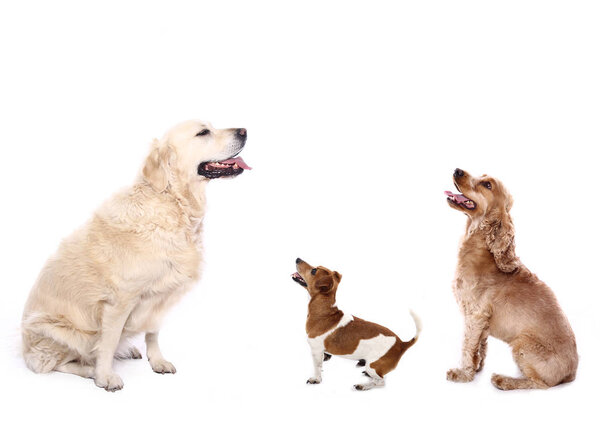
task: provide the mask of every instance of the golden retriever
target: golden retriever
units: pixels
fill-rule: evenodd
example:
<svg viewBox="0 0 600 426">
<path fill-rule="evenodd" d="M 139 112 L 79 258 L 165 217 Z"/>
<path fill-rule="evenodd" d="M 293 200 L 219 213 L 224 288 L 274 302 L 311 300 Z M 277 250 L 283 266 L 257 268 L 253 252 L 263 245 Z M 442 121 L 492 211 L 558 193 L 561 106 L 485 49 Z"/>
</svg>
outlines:
<svg viewBox="0 0 600 426">
<path fill-rule="evenodd" d="M 235 157 L 244 147 L 247 136 L 246 129 L 214 129 L 210 124 L 199 121 L 188 121 L 175 126 L 160 140 L 155 140 L 141 172 L 133 186 L 113 196 L 98 209 L 88 223 L 62 242 L 56 254 L 49 259 L 41 271 L 25 306 L 22 322 L 23 355 L 28 367 L 36 373 L 58 371 L 93 378 L 96 385 L 110 391 L 121 389 L 124 383 L 112 368 L 114 357 L 142 358 L 137 348 L 127 346 L 127 338 L 145 332 L 148 362 L 156 373 L 175 373 L 175 367 L 163 358 L 157 341 L 161 320 L 166 312 L 199 279 L 202 254 L 201 234 L 205 203 L 205 186 L 210 179 L 237 175 L 249 168 L 240 157 Z"/>
<path fill-rule="evenodd" d="M 514 378 L 496 374 L 492 375 L 492 383 L 501 390 L 546 388 L 575 380 L 578 363 L 575 336 L 551 289 L 525 267 L 515 254 L 514 232 L 512 220 L 509 214 L 513 201 L 511 196 L 500 181 L 488 176 L 474 177 L 462 170 L 456 168 L 453 178 L 459 194 L 446 191 L 448 205 L 467 215 L 467 227 L 459 252 L 459 258 L 453 290 L 465 320 L 465 329 L 461 367 L 447 371 L 447 379 L 456 382 L 467 382 L 473 380 L 475 373 L 482 369 L 486 353 L 488 335 L 501 339 L 511 346 L 514 359 L 524 377 Z"/>
</svg>

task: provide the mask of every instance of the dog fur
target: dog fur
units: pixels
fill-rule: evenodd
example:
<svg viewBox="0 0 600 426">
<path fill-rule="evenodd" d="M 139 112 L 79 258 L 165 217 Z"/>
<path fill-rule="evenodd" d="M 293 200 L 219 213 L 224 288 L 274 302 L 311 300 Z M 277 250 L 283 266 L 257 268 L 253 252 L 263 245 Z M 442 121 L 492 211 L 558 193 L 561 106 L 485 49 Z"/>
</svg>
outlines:
<svg viewBox="0 0 600 426">
<path fill-rule="evenodd" d="M 519 379 L 496 374 L 492 375 L 492 383 L 501 390 L 546 388 L 574 380 L 578 364 L 578 358 L 575 336 L 551 289 L 525 267 L 515 253 L 514 232 L 513 223 L 509 213 L 513 203 L 511 196 L 500 181 L 488 176 L 474 177 L 457 168 L 454 174 L 454 184 L 462 194 L 447 193 L 449 206 L 467 215 L 467 228 L 461 244 L 453 290 L 465 320 L 465 329 L 461 367 L 447 371 L 447 379 L 456 382 L 469 382 L 482 369 L 486 354 L 488 336 L 499 338 L 511 346 L 514 359 L 523 374 Z"/>
<path fill-rule="evenodd" d="M 36 373 L 58 371 L 93 378 L 97 386 L 113 391 L 123 388 L 123 381 L 112 369 L 113 357 L 141 358 L 140 352 L 127 344 L 128 337 L 145 332 L 148 362 L 156 373 L 175 373 L 175 366 L 163 358 L 158 343 L 158 335 L 163 315 L 199 280 L 202 257 L 202 227 L 205 205 L 205 186 L 209 179 L 199 174 L 199 164 L 230 159 L 244 148 L 246 137 L 246 129 L 214 129 L 210 124 L 198 121 L 188 121 L 175 126 L 160 140 L 155 140 L 141 172 L 133 186 L 113 196 L 98 209 L 88 223 L 61 243 L 56 253 L 45 264 L 28 298 L 22 320 L 23 356 L 28 367 Z"/>
<path fill-rule="evenodd" d="M 293 280 L 306 288 L 310 296 L 306 329 L 314 366 L 314 374 L 306 383 L 317 384 L 321 382 L 322 363 L 328 356 L 335 355 L 359 361 L 359 366 L 365 366 L 365 374 L 369 379 L 368 383 L 354 385 L 355 390 L 365 390 L 383 386 L 385 382 L 384 376 L 395 369 L 404 352 L 416 343 L 421 330 L 421 324 L 416 314 L 411 312 L 417 329 L 415 337 L 408 342 L 404 342 L 390 330 L 380 325 L 366 321 L 343 312 L 336 306 L 335 298 L 338 286 L 341 280 L 341 274 L 321 266 L 315 268 L 298 258 L 296 262 L 297 273 L 292 275 Z"/>
</svg>

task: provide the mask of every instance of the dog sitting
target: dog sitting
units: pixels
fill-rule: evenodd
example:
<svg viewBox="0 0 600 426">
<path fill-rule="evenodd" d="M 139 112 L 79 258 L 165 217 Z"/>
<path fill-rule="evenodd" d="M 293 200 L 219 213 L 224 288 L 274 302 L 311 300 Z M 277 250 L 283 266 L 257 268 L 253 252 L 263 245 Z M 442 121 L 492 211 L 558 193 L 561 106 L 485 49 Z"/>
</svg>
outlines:
<svg viewBox="0 0 600 426">
<path fill-rule="evenodd" d="M 306 330 L 314 364 L 314 376 L 308 379 L 307 383 L 316 384 L 321 382 L 322 363 L 333 355 L 337 355 L 359 361 L 359 366 L 365 365 L 365 373 L 370 379 L 367 383 L 354 385 L 355 390 L 367 390 L 385 385 L 384 376 L 395 368 L 405 351 L 415 344 L 421 331 L 420 319 L 411 311 L 417 331 L 415 337 L 405 343 L 390 330 L 380 325 L 346 314 L 336 307 L 336 292 L 341 279 L 341 274 L 321 266 L 315 268 L 299 258 L 296 261 L 297 272 L 292 275 L 292 279 L 307 289 L 310 296 L 306 326 Z"/>
<path fill-rule="evenodd" d="M 491 381 L 500 390 L 546 388 L 574 380 L 578 364 L 578 359 L 575 336 L 551 289 L 525 267 L 515 253 L 514 232 L 512 220 L 509 214 L 512 204 L 512 198 L 501 182 L 488 176 L 474 177 L 457 168 L 454 172 L 454 183 L 460 194 L 446 191 L 448 205 L 466 214 L 468 218 L 466 232 L 461 244 L 454 286 L 454 293 L 465 319 L 465 331 L 461 367 L 447 371 L 447 379 L 456 382 L 467 382 L 473 380 L 475 373 L 482 369 L 486 353 L 488 335 L 501 339 L 512 347 L 513 357 L 525 377 L 515 378 L 494 374 Z"/>
<path fill-rule="evenodd" d="M 179 124 L 166 133 L 162 139 L 155 141 L 135 183 L 112 197 L 97 210 L 90 221 L 62 242 L 56 254 L 47 261 L 31 291 L 23 313 L 22 328 L 23 355 L 27 366 L 36 373 L 56 371 L 92 378 L 97 386 L 113 392 L 123 388 L 123 381 L 113 368 L 113 358 L 142 358 L 139 350 L 129 344 L 128 339 L 141 333 L 145 334 L 147 358 L 153 371 L 161 374 L 177 372 L 174 365 L 163 357 L 157 339 L 165 313 L 200 279 L 202 259 L 202 233 L 206 199 L 206 184 L 213 179 L 234 177 L 251 168 L 238 155 L 244 147 L 248 136 L 245 128 L 215 129 L 208 123 L 195 120 Z"/>
</svg>

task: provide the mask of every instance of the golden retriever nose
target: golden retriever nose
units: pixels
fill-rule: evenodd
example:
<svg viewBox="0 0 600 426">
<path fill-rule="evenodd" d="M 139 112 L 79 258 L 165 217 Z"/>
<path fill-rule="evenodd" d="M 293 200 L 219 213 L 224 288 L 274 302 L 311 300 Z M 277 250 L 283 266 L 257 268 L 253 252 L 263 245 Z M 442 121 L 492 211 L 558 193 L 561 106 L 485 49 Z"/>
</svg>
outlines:
<svg viewBox="0 0 600 426">
<path fill-rule="evenodd" d="M 460 177 L 464 176 L 464 171 L 458 168 L 456 168 L 454 172 L 454 177 Z"/>
<path fill-rule="evenodd" d="M 298 258 L 296 260 L 296 264 L 300 263 L 301 261 L 302 263 L 302 259 Z"/>
<path fill-rule="evenodd" d="M 244 128 L 240 128 L 236 130 L 236 134 L 237 138 L 245 141 L 247 137 L 247 130 Z"/>
</svg>

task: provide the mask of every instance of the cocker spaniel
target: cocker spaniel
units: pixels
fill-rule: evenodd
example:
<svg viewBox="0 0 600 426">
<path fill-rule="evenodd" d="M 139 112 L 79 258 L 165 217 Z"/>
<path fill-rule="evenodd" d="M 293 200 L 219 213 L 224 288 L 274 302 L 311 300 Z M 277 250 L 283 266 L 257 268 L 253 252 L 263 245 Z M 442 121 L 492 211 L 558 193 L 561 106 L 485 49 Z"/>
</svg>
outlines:
<svg viewBox="0 0 600 426">
<path fill-rule="evenodd" d="M 500 181 L 488 176 L 475 177 L 460 169 L 455 169 L 453 177 L 455 186 L 460 193 L 456 194 L 446 191 L 448 205 L 467 215 L 467 225 L 460 249 L 453 290 L 465 320 L 465 328 L 461 367 L 447 371 L 447 379 L 456 382 L 470 382 L 482 368 L 486 354 L 487 339 L 490 335 L 506 342 L 511 346 L 514 359 L 524 376 L 519 379 L 497 374 L 492 375 L 492 383 L 501 390 L 546 388 L 575 380 L 578 361 L 575 336 L 551 289 L 523 265 L 515 253 L 514 230 L 509 212 L 513 203 L 511 196 Z"/>
</svg>

